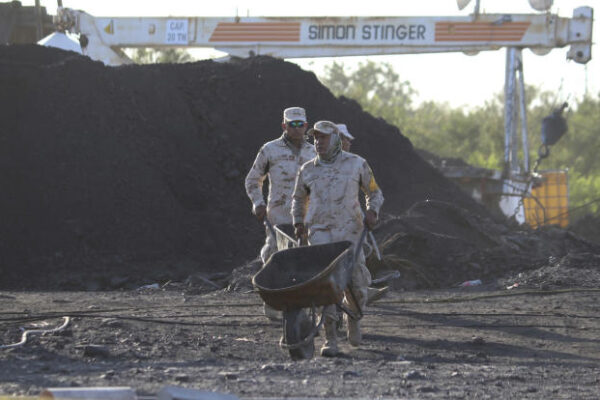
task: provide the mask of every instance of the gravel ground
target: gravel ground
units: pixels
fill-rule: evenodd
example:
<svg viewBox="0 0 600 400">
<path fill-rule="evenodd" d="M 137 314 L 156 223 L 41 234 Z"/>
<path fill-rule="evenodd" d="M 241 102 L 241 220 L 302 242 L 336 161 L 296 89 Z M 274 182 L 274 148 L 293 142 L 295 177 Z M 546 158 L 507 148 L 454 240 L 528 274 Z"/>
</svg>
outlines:
<svg viewBox="0 0 600 400">
<path fill-rule="evenodd" d="M 141 396 L 151 396 L 167 385 L 171 385 L 230 393 L 242 398 L 290 398 L 295 397 L 356 398 L 425 398 L 429 399 L 496 398 L 563 398 L 596 399 L 600 383 L 600 344 L 598 337 L 600 318 L 597 314 L 600 289 L 571 288 L 543 291 L 519 288 L 497 292 L 484 286 L 458 290 L 392 293 L 369 308 L 363 321 L 364 343 L 357 350 L 341 339 L 342 356 L 330 359 L 316 355 L 312 360 L 294 362 L 277 346 L 282 326 L 264 319 L 257 294 L 219 291 L 201 294 L 191 294 L 172 289 L 102 292 L 0 292 L 1 326 L 1 344 L 19 342 L 21 335 L 19 328 L 51 328 L 62 324 L 62 316 L 71 316 L 71 322 L 63 332 L 32 336 L 23 347 L 0 350 L 0 393 L 8 395 L 37 395 L 44 387 L 130 386 Z M 323 340 L 322 336 L 315 339 L 318 350 Z"/>
</svg>

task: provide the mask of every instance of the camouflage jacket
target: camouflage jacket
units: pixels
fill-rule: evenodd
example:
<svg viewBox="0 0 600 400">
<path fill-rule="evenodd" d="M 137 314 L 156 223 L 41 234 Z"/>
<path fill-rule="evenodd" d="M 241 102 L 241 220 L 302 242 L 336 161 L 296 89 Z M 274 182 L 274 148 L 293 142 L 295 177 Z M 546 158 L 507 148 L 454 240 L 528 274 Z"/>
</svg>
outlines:
<svg viewBox="0 0 600 400">
<path fill-rule="evenodd" d="M 383 195 L 375 180 L 371 169 L 365 159 L 357 155 L 342 151 L 333 163 L 329 164 L 322 163 L 316 158 L 304 164 L 299 170 L 293 195 L 292 207 L 293 223 L 304 223 L 309 230 L 309 239 L 317 231 L 329 231 L 332 240 L 349 240 L 354 241 L 359 237 L 363 227 L 363 216 L 359 199 L 359 190 L 364 191 L 367 209 L 372 210 L 378 214 L 384 200 Z"/>
<path fill-rule="evenodd" d="M 301 149 L 297 148 L 282 135 L 280 138 L 266 143 L 260 149 L 252 167 L 247 176 L 245 182 L 246 191 L 253 205 L 253 211 L 257 207 L 265 204 L 262 188 L 264 180 L 268 175 L 269 181 L 269 191 L 267 209 L 267 217 L 272 224 L 291 223 L 291 198 L 294 187 L 295 178 L 298 170 L 304 163 L 316 156 L 314 146 L 307 142 L 303 143 Z"/>
</svg>

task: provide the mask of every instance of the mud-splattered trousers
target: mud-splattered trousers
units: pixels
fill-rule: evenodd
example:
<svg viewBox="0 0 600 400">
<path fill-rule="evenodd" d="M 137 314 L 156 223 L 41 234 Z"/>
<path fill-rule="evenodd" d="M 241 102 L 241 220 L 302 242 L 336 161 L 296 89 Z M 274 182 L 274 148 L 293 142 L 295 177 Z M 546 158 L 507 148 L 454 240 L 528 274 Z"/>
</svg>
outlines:
<svg viewBox="0 0 600 400">
<path fill-rule="evenodd" d="M 265 204 L 262 187 L 267 175 L 269 179 L 269 191 L 266 216 L 272 224 L 288 224 L 292 223 L 291 210 L 291 200 L 297 171 L 305 163 L 316 156 L 314 146 L 304 141 L 299 149 L 291 143 L 283 135 L 278 139 L 268 142 L 261 147 L 245 181 L 246 191 L 253 205 L 253 210 Z M 264 264 L 277 249 L 276 241 L 272 236 L 270 232 L 266 231 L 266 241 L 261 250 L 261 258 Z"/>
<path fill-rule="evenodd" d="M 359 191 L 364 191 L 367 210 L 371 210 L 378 214 L 384 200 L 383 195 L 376 182 L 371 169 L 366 161 L 358 155 L 342 151 L 332 163 L 323 163 L 316 158 L 306 163 L 300 168 L 296 180 L 292 203 L 293 224 L 304 223 L 308 231 L 309 244 L 322 244 L 345 240 L 357 243 L 363 230 L 363 215 L 359 201 Z M 365 265 L 364 254 L 362 250 L 352 276 L 352 290 L 360 307 L 365 308 L 367 297 L 367 288 L 371 282 L 371 276 Z M 324 309 L 325 315 L 333 319 L 337 319 L 336 306 L 329 306 Z"/>
</svg>

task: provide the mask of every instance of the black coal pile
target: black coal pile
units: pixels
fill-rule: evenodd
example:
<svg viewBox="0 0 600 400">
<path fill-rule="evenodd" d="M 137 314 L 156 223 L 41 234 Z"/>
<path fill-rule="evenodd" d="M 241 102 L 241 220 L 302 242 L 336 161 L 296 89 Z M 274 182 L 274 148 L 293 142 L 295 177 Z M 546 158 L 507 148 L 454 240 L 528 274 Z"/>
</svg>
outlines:
<svg viewBox="0 0 600 400">
<path fill-rule="evenodd" d="M 414 149 L 420 157 L 427 161 L 431 164 L 437 169 L 448 167 L 460 167 L 464 168 L 468 167 L 477 168 L 472 166 L 462 159 L 453 157 L 441 157 L 437 155 L 423 149 Z"/>
<path fill-rule="evenodd" d="M 242 182 L 261 144 L 280 135 L 281 112 L 286 106 L 305 106 L 312 121 L 323 119 L 346 123 L 357 138 L 355 151 L 368 159 L 386 196 L 385 213 L 399 214 L 417 202 L 429 199 L 450 202 L 476 215 L 486 215 L 485 211 L 421 159 L 398 129 L 366 113 L 352 100 L 335 98 L 314 76 L 293 64 L 264 56 L 221 64 L 209 61 L 179 65 L 126 66 L 113 68 L 69 52 L 35 46 L 0 46 L 0 187 L 0 289 L 95 289 L 138 286 L 143 284 L 180 279 L 202 271 L 223 272 L 254 258 L 263 240 L 263 230 L 250 214 L 250 207 Z"/>
<path fill-rule="evenodd" d="M 570 224 L 568 229 L 572 231 L 578 235 L 590 241 L 600 245 L 600 215 L 587 214 L 580 217 Z"/>
<path fill-rule="evenodd" d="M 486 216 L 474 214 L 452 203 L 431 200 L 418 202 L 401 215 L 388 218 L 377 231 L 378 240 L 381 244 L 382 260 L 377 260 L 373 254 L 368 258 L 368 265 L 374 275 L 384 275 L 390 271 L 399 270 L 403 277 L 392 284 L 395 288 L 410 289 L 441 288 L 459 286 L 466 281 L 479 281 L 483 284 L 495 283 L 497 278 L 510 277 L 520 274 L 533 274 L 533 271 L 548 265 L 555 265 L 556 261 L 567 257 L 570 261 L 567 266 L 573 267 L 581 257 L 572 254 L 588 255 L 589 263 L 581 263 L 580 269 L 599 268 L 600 246 L 570 232 L 553 226 L 533 230 L 525 226 L 518 227 L 496 222 Z M 600 268 L 596 274 L 600 276 Z"/>
<path fill-rule="evenodd" d="M 550 257 L 541 267 L 512 274 L 499 280 L 502 287 L 509 289 L 519 288 L 545 290 L 559 290 L 571 288 L 586 288 L 599 290 L 600 284 L 600 254 L 596 254 L 585 252 L 570 252 L 561 257 Z"/>
</svg>

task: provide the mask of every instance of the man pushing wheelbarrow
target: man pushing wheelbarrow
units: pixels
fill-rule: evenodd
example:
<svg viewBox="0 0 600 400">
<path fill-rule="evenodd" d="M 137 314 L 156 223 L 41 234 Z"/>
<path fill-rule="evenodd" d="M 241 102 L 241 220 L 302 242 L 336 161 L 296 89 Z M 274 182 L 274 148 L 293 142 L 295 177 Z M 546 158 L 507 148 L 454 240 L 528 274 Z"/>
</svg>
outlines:
<svg viewBox="0 0 600 400">
<path fill-rule="evenodd" d="M 367 233 L 376 223 L 379 210 L 383 202 L 383 196 L 366 161 L 357 155 L 342 151 L 339 133 L 336 125 L 328 121 L 318 121 L 311 131 L 314 135 L 317 157 L 303 164 L 297 175 L 292 202 L 293 225 L 275 225 L 271 232 L 281 250 L 273 254 L 253 279 L 253 284 L 267 305 L 283 312 L 283 337 L 280 345 L 289 351 L 293 359 L 310 359 L 314 352 L 314 338 L 321 324 L 325 325 L 326 341 L 320 352 L 324 356 L 334 356 L 338 355 L 336 324 L 339 316 L 335 307 L 339 307 L 346 313 L 349 343 L 356 347 L 362 342 L 359 321 L 367 299 L 367 288 L 370 283 L 370 274 L 366 268 L 362 245 Z M 367 211 L 364 218 L 359 201 L 359 189 L 365 193 Z M 309 246 L 289 247 L 295 241 L 297 246 L 307 239 Z M 316 316 L 318 307 L 323 307 L 319 323 Z M 306 314 L 305 309 L 312 310 L 312 319 Z M 293 238 L 293 234 L 300 239 L 297 243 Z"/>
<path fill-rule="evenodd" d="M 338 127 L 331 121 L 318 121 L 310 131 L 314 136 L 317 157 L 307 162 L 300 168 L 296 180 L 292 203 L 292 213 L 295 233 L 298 238 L 306 237 L 310 246 L 343 241 L 350 241 L 355 247 L 356 260 L 351 273 L 351 279 L 344 303 L 351 308 L 358 308 L 358 316 L 365 306 L 367 298 L 367 288 L 371 283 L 370 274 L 367 269 L 360 239 L 364 229 L 372 229 L 376 224 L 380 208 L 384 200 L 380 189 L 366 160 L 355 154 L 342 151 Z M 335 304 L 323 307 L 323 315 L 325 330 L 325 343 L 321 349 L 321 355 L 330 357 L 338 354 L 336 327 L 338 316 Z M 361 335 L 359 318 L 352 318 L 349 314 L 345 314 L 348 328 L 348 341 L 353 346 L 360 346 Z M 359 200 L 359 189 L 364 192 L 367 210 L 364 219 Z"/>
</svg>

